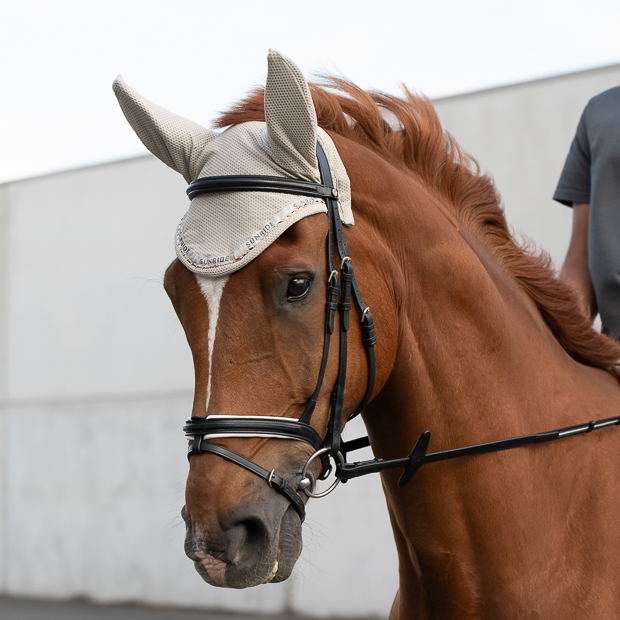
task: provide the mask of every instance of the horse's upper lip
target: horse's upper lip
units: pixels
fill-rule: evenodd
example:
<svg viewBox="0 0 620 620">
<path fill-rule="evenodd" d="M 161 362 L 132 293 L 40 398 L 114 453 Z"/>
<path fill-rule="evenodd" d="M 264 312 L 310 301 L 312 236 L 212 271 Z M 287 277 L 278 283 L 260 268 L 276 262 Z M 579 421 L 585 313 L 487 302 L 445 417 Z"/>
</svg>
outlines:
<svg viewBox="0 0 620 620">
<path fill-rule="evenodd" d="M 200 552 L 210 556 L 217 560 L 227 563 L 226 555 L 225 551 L 221 550 L 204 549 L 197 545 L 195 545 L 189 549 L 186 554 L 189 558 L 196 562 L 202 562 L 202 560 L 197 556 L 197 552 Z"/>
</svg>

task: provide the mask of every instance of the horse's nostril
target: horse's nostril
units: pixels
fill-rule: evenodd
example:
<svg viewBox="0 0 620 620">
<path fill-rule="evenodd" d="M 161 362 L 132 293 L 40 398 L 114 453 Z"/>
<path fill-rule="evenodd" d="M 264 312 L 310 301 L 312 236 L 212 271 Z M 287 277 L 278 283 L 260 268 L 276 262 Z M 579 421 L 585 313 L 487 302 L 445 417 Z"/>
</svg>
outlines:
<svg viewBox="0 0 620 620">
<path fill-rule="evenodd" d="M 249 539 L 254 539 L 258 538 L 263 539 L 266 537 L 266 530 L 261 521 L 255 520 L 246 520 L 238 524 L 245 528 Z"/>
<path fill-rule="evenodd" d="M 260 518 L 246 518 L 238 520 L 227 532 L 228 541 L 227 550 L 228 559 L 231 564 L 238 564 L 250 557 L 259 557 L 269 542 L 269 534 L 266 526 Z"/>
</svg>

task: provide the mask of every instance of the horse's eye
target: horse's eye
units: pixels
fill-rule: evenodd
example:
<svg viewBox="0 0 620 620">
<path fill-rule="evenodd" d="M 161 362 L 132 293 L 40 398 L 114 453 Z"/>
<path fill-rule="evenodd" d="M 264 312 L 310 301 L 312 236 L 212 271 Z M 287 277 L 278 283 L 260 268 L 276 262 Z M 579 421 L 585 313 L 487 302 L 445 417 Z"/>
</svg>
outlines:
<svg viewBox="0 0 620 620">
<path fill-rule="evenodd" d="M 289 300 L 296 301 L 305 296 L 308 291 L 310 287 L 310 280 L 306 277 L 294 277 L 289 280 L 289 282 L 286 295 Z"/>
</svg>

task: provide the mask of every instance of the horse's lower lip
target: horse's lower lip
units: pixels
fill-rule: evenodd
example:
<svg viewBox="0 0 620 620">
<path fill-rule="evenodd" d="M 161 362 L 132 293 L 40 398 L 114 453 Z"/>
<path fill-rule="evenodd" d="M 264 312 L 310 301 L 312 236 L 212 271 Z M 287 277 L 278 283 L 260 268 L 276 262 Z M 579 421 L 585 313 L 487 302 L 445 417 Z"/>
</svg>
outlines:
<svg viewBox="0 0 620 620">
<path fill-rule="evenodd" d="M 264 583 L 270 583 L 275 577 L 278 571 L 279 565 L 280 550 L 278 548 L 278 550 L 274 566 L 271 573 Z"/>
<path fill-rule="evenodd" d="M 222 587 L 226 585 L 225 575 L 226 569 L 228 565 L 224 562 L 215 558 L 211 555 L 196 549 L 195 554 L 200 562 L 213 582 Z"/>
</svg>

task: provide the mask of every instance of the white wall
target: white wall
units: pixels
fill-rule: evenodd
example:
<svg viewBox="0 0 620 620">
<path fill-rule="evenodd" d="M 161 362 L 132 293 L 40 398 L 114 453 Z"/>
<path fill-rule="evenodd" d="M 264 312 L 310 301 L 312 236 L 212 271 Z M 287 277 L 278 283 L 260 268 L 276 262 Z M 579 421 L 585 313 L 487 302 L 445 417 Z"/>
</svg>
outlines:
<svg viewBox="0 0 620 620">
<path fill-rule="evenodd" d="M 351 482 L 327 498 L 310 502 L 305 529 L 305 550 L 290 581 L 241 591 L 227 591 L 204 585 L 183 553 L 184 530 L 179 516 L 187 467 L 181 426 L 190 409 L 193 377 L 189 348 L 161 285 L 163 270 L 173 258 L 173 232 L 187 205 L 182 178 L 149 156 L 0 185 L 0 591 L 7 594 L 42 597 L 86 596 L 103 601 L 132 601 L 266 612 L 290 611 L 313 616 L 387 616 L 396 588 L 397 561 L 378 476 Z M 436 103 L 444 125 L 493 173 L 505 200 L 509 221 L 562 259 L 568 240 L 571 212 L 550 200 L 583 106 L 591 96 L 620 82 L 620 66 L 441 100 Z M 350 437 L 362 433 L 358 421 Z"/>
</svg>

